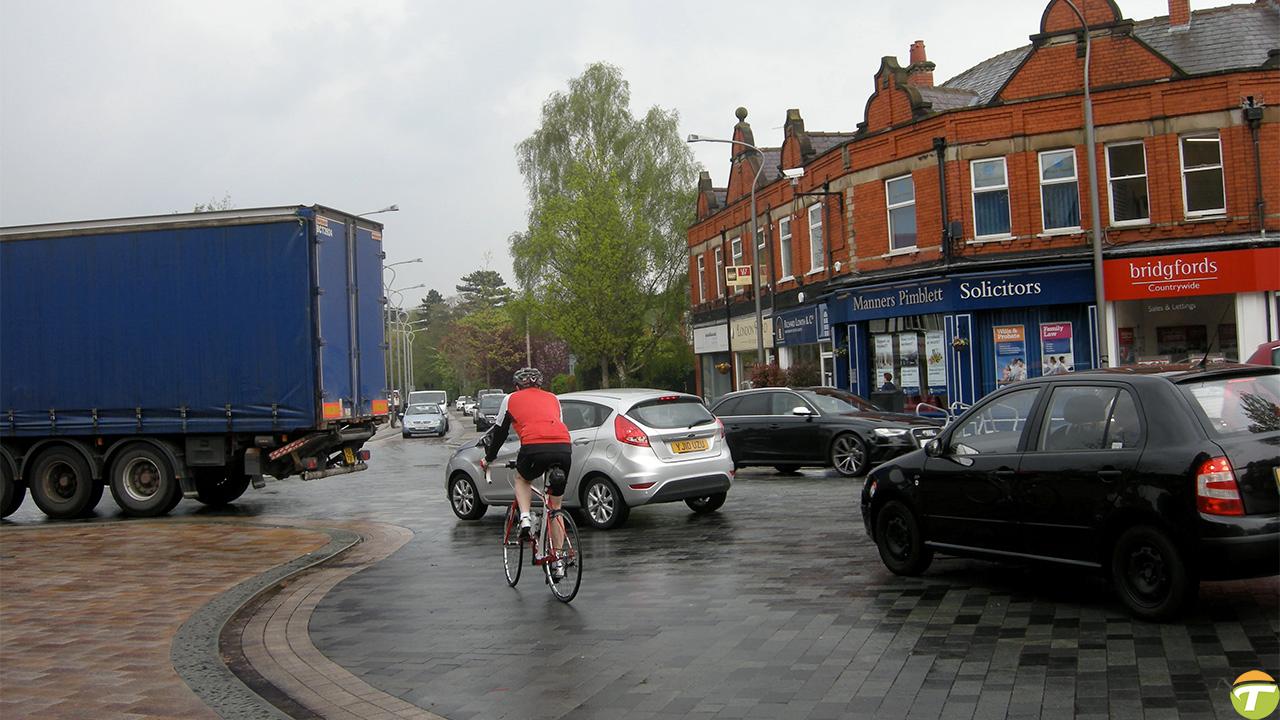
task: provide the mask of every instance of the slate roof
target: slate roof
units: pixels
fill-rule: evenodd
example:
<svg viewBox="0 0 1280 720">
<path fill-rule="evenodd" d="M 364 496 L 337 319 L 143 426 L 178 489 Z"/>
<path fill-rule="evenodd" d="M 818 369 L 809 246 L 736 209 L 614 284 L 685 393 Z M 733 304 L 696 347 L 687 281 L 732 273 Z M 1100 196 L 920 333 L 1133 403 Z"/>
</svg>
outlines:
<svg viewBox="0 0 1280 720">
<path fill-rule="evenodd" d="M 958 108 L 968 107 L 976 103 L 979 97 L 978 93 L 969 89 L 934 86 L 935 87 L 917 87 L 922 99 L 930 103 L 931 111 L 938 112 Z"/>
<path fill-rule="evenodd" d="M 1270 3 L 1253 3 L 1193 11 L 1189 30 L 1171 32 L 1167 16 L 1135 22 L 1134 35 L 1189 74 L 1197 74 L 1258 67 L 1268 59 L 1268 51 L 1280 47 L 1280 6 Z"/>
<path fill-rule="evenodd" d="M 836 147 L 857 137 L 856 133 L 826 132 L 807 132 L 814 155 L 819 156 Z"/>
<path fill-rule="evenodd" d="M 990 102 L 1031 51 L 1031 45 L 1026 45 L 997 55 L 969 69 L 950 79 L 933 89 L 962 90 L 974 93 L 971 105 L 984 105 Z M 934 110 L 943 109 L 935 105 Z"/>
<path fill-rule="evenodd" d="M 760 148 L 763 155 L 763 169 L 760 175 L 760 187 L 782 177 L 780 168 L 781 166 L 781 148 L 765 148 Z"/>
<path fill-rule="evenodd" d="M 724 208 L 727 201 L 727 188 L 713 188 L 712 192 L 716 203 L 714 209 Z"/>
</svg>

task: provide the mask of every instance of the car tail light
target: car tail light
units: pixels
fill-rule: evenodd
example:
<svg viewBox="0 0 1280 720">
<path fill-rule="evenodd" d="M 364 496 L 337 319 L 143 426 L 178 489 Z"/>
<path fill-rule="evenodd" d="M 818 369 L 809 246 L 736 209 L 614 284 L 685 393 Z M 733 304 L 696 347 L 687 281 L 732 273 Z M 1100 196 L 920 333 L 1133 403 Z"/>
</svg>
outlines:
<svg viewBox="0 0 1280 720">
<path fill-rule="evenodd" d="M 357 454 L 358 459 L 362 461 L 366 461 L 370 460 L 371 454 L 369 450 L 359 450 Z"/>
<path fill-rule="evenodd" d="M 1245 514 L 1241 497 L 1234 472 L 1227 458 L 1218 457 L 1203 462 L 1197 473 L 1196 483 L 1197 497 L 1197 507 L 1200 512 L 1213 515 L 1230 516 L 1241 516 Z"/>
<path fill-rule="evenodd" d="M 718 428 L 718 434 L 721 439 L 725 438 L 726 433 L 724 424 L 722 420 L 718 417 L 715 418 Z"/>
<path fill-rule="evenodd" d="M 646 482 L 642 483 L 632 484 L 631 483 L 630 488 L 634 490 L 646 490 L 650 488 L 657 483 L 654 482 Z"/>
<path fill-rule="evenodd" d="M 621 442 L 631 445 L 641 447 L 650 447 L 650 441 L 646 434 L 634 423 L 623 415 L 617 415 L 614 422 L 616 439 Z"/>
</svg>

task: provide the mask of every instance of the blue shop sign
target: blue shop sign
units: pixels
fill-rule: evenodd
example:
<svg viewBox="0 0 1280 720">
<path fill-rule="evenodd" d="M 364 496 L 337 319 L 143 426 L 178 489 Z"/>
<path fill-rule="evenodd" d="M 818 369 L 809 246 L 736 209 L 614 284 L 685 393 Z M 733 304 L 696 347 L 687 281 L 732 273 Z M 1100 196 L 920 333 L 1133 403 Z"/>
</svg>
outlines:
<svg viewBox="0 0 1280 720">
<path fill-rule="evenodd" d="M 1074 265 L 1048 269 L 1007 271 L 958 275 L 951 277 L 877 286 L 837 293 L 831 305 L 831 322 L 842 323 L 892 317 L 1016 307 L 1094 302 L 1094 280 L 1091 265 Z"/>
<path fill-rule="evenodd" d="M 811 344 L 830 339 L 830 322 L 826 303 L 777 313 L 773 316 L 774 341 L 776 346 Z"/>
</svg>

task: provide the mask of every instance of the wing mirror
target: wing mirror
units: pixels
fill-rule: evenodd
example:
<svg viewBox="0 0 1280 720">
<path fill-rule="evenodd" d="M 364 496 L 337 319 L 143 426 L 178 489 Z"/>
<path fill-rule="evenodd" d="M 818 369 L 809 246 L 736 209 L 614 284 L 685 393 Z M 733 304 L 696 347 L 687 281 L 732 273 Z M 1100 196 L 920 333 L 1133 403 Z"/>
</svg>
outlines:
<svg viewBox="0 0 1280 720">
<path fill-rule="evenodd" d="M 798 406 L 792 409 L 792 414 L 796 416 L 811 417 L 815 414 L 814 411 L 806 406 Z"/>
<path fill-rule="evenodd" d="M 941 440 L 936 438 L 927 442 L 924 449 L 927 456 L 936 458 L 943 456 L 944 447 Z"/>
</svg>

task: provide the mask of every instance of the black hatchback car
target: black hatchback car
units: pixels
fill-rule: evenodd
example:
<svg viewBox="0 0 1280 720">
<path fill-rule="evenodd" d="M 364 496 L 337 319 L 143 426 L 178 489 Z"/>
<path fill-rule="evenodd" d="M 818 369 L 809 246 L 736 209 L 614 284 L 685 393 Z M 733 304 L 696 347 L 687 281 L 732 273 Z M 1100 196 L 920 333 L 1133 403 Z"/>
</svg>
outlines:
<svg viewBox="0 0 1280 720">
<path fill-rule="evenodd" d="M 1024 381 L 984 398 L 922 449 L 876 469 L 867 478 L 860 498 L 864 523 L 887 567 L 897 574 L 916 575 L 928 568 L 934 552 L 994 559 L 1018 559 L 1096 568 L 1108 574 L 1122 601 L 1136 616 L 1157 621 L 1174 617 L 1195 597 L 1198 581 L 1280 575 L 1280 369 L 1240 365 L 1199 368 L 1170 366 L 1061 375 Z"/>
<path fill-rule="evenodd" d="M 862 476 L 873 465 L 916 449 L 940 432 L 942 423 L 938 420 L 884 411 L 855 395 L 831 387 L 791 388 L 774 387 L 728 393 L 713 406 L 712 411 L 725 425 L 726 439 L 736 466 L 773 466 L 780 472 L 793 472 L 801 467 L 832 467 L 843 476 Z"/>
</svg>

